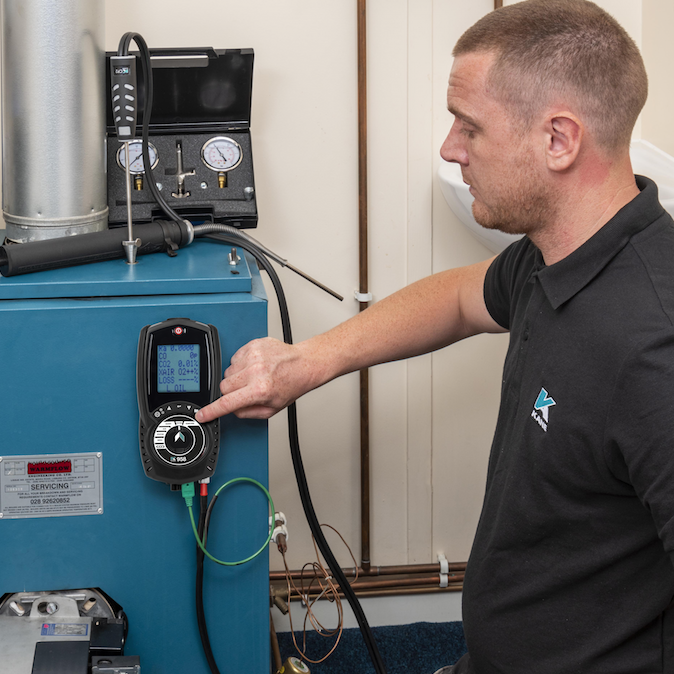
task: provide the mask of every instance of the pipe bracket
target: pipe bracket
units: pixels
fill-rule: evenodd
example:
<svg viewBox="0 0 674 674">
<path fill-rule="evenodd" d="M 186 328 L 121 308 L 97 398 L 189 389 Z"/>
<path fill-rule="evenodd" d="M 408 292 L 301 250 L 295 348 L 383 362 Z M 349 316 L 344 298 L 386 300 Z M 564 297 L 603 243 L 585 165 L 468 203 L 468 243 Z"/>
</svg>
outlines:
<svg viewBox="0 0 674 674">
<path fill-rule="evenodd" d="M 449 565 L 448 561 L 445 555 L 440 552 L 437 557 L 440 564 L 440 581 L 439 586 L 444 588 L 448 587 L 448 583 Z"/>
</svg>

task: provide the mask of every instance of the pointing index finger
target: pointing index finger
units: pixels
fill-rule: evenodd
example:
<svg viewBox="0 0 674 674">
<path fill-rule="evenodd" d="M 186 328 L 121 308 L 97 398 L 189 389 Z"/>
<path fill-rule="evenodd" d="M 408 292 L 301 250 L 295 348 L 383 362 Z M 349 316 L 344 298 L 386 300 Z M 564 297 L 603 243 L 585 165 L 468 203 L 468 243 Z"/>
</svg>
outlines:
<svg viewBox="0 0 674 674">
<path fill-rule="evenodd" d="M 196 420 L 201 423 L 207 423 L 217 418 L 233 412 L 243 406 L 242 401 L 236 399 L 242 397 L 235 392 L 230 394 L 222 396 L 197 412 L 195 416 Z"/>
</svg>

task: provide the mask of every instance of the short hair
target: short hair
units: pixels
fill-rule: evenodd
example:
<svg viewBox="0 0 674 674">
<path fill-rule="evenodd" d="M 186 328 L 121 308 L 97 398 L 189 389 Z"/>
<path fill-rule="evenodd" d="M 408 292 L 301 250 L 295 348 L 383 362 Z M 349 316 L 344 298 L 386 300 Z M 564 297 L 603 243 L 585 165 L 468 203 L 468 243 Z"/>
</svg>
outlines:
<svg viewBox="0 0 674 674">
<path fill-rule="evenodd" d="M 589 0 L 526 0 L 490 12 L 464 33 L 453 50 L 453 56 L 479 52 L 494 52 L 496 59 L 488 75 L 488 85 L 495 96 L 518 116 L 525 127 L 530 127 L 534 116 L 560 93 L 576 105 L 581 118 L 600 146 L 610 153 L 628 147 L 635 122 L 646 101 L 648 89 L 647 76 L 641 55 L 633 40 L 613 17 Z"/>
</svg>

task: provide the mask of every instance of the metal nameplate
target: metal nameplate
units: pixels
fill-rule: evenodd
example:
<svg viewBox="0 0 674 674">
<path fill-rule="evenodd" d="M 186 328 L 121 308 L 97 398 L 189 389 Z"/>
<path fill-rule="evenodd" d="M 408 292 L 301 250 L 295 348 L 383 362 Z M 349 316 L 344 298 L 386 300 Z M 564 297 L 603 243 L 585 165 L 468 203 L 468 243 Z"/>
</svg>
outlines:
<svg viewBox="0 0 674 674">
<path fill-rule="evenodd" d="M 103 514 L 102 453 L 71 453 L 42 455 L 0 456 L 0 519 L 39 518 Z"/>
<path fill-rule="evenodd" d="M 89 623 L 48 623 L 46 622 L 41 624 L 40 636 L 59 637 L 59 636 L 66 637 L 86 637 L 89 633 Z"/>
</svg>

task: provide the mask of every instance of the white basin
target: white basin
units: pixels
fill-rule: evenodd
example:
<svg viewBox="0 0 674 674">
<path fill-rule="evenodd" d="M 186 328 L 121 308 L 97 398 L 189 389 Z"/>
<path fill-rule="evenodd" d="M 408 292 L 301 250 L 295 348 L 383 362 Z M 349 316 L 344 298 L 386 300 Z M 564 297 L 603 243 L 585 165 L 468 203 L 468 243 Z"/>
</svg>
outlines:
<svg viewBox="0 0 674 674">
<path fill-rule="evenodd" d="M 441 160 L 438 172 L 442 192 L 448 204 L 454 213 L 476 238 L 495 254 L 501 251 L 520 236 L 483 228 L 474 220 L 471 209 L 473 198 L 469 191 L 469 186 L 463 182 L 459 165 Z M 649 177 L 658 184 L 660 201 L 665 209 L 674 217 L 674 158 L 647 141 L 643 140 L 634 140 L 631 144 L 630 152 L 634 173 Z"/>
</svg>

